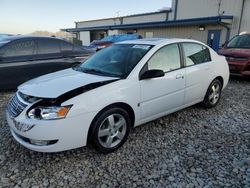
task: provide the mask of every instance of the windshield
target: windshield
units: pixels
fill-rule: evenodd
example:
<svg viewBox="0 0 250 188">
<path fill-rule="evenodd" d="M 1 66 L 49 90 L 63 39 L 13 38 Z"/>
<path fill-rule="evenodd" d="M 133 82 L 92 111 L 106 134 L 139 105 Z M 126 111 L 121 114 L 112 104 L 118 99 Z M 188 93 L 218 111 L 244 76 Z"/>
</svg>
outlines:
<svg viewBox="0 0 250 188">
<path fill-rule="evenodd" d="M 4 45 L 9 42 L 11 41 L 1 41 L 0 39 L 0 47 Z"/>
<path fill-rule="evenodd" d="M 250 48 L 250 35 L 240 35 L 235 37 L 227 44 L 227 48 Z"/>
<path fill-rule="evenodd" d="M 148 45 L 144 45 L 124 44 L 116 44 L 102 50 L 98 52 L 94 55 L 92 56 L 79 66 L 78 69 L 79 70 L 87 73 L 100 75 L 105 76 L 118 77 L 122 78 L 127 76 L 137 64 L 151 48 L 152 46 Z"/>
</svg>

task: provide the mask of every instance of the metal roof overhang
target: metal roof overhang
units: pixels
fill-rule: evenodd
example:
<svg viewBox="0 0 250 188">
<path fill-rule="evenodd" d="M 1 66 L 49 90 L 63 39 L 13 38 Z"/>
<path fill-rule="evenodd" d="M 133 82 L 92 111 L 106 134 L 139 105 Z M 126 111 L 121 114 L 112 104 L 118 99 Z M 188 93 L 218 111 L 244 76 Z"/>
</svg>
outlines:
<svg viewBox="0 0 250 188">
<path fill-rule="evenodd" d="M 225 16 L 206 17 L 200 18 L 185 19 L 179 20 L 175 20 L 159 22 L 151 22 L 143 23 L 131 24 L 113 25 L 105 26 L 93 27 L 77 28 L 67 29 L 63 29 L 63 31 L 71 32 L 88 31 L 105 30 L 124 29 L 131 29 L 150 28 L 168 27 L 177 26 L 182 26 L 201 25 L 208 25 L 213 24 L 211 25 L 223 23 L 228 24 L 230 24 L 232 22 L 233 16 L 227 16 L 223 15 Z"/>
</svg>

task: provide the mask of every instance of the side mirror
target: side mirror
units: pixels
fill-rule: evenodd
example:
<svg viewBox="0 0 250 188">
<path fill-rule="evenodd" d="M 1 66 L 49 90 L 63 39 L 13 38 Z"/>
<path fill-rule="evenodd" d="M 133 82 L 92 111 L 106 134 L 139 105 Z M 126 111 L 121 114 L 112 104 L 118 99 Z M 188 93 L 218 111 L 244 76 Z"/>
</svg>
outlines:
<svg viewBox="0 0 250 188">
<path fill-rule="evenodd" d="M 153 70 L 148 70 L 141 75 L 140 80 L 142 80 L 154 78 L 163 77 L 165 74 L 163 70 L 155 69 L 151 69 Z"/>
</svg>

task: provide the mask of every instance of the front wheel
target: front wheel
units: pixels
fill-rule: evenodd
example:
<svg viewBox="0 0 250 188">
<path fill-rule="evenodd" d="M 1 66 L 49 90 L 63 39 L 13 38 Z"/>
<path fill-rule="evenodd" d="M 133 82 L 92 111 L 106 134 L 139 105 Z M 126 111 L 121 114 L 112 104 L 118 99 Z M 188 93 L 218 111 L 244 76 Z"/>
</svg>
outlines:
<svg viewBox="0 0 250 188">
<path fill-rule="evenodd" d="M 210 85 L 208 89 L 205 97 L 203 102 L 201 103 L 203 107 L 210 108 L 215 107 L 218 103 L 221 97 L 222 85 L 222 83 L 217 79 L 215 79 Z"/>
<path fill-rule="evenodd" d="M 123 145 L 126 140 L 128 136 L 130 131 L 131 123 L 129 115 L 125 110 L 121 108 L 116 107 L 107 110 L 99 114 L 92 124 L 90 128 L 90 133 L 89 138 L 95 149 L 101 152 L 102 153 L 108 153 L 112 152 L 116 150 Z"/>
</svg>

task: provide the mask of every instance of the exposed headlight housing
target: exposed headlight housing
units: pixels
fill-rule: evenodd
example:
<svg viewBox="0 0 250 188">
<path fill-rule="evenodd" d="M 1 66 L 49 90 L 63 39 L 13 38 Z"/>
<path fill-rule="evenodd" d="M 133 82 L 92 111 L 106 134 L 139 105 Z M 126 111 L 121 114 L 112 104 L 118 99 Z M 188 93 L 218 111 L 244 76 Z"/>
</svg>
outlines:
<svg viewBox="0 0 250 188">
<path fill-rule="evenodd" d="M 52 120 L 65 118 L 67 114 L 71 107 L 72 106 L 66 106 L 60 107 L 54 106 L 52 107 L 36 107 L 30 110 L 27 115 L 28 115 L 28 117 L 33 119 L 48 120 Z"/>
<path fill-rule="evenodd" d="M 98 48 L 96 49 L 100 50 L 106 48 L 106 46 L 105 45 L 101 45 L 96 47 Z"/>
</svg>

